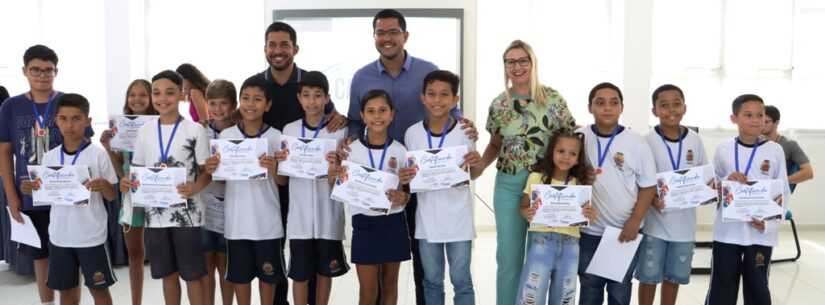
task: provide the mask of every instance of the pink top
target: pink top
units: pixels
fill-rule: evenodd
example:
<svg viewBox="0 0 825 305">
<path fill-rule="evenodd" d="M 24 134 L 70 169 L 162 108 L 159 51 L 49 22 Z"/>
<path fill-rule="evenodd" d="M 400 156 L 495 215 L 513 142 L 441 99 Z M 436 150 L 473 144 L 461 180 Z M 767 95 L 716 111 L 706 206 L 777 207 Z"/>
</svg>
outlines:
<svg viewBox="0 0 825 305">
<path fill-rule="evenodd" d="M 190 116 L 194 122 L 198 123 L 200 122 L 196 107 L 194 106 L 194 102 L 193 102 L 190 97 L 189 105 L 190 104 L 189 108 L 189 112 Z"/>
</svg>

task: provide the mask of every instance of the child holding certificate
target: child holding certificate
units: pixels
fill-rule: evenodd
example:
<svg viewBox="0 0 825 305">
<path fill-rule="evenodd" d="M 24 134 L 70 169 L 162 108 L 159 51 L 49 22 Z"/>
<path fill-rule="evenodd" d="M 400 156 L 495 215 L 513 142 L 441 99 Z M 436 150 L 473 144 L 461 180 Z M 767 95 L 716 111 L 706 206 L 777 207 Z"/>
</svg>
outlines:
<svg viewBox="0 0 825 305">
<path fill-rule="evenodd" d="M 579 278 L 581 286 L 580 305 L 603 304 L 605 291 L 611 304 L 630 304 L 632 291 L 632 272 L 635 268 L 635 255 L 631 262 L 623 282 L 618 282 L 586 272 L 608 226 L 621 230 L 617 241 L 624 243 L 636 240 L 648 208 L 651 204 L 656 190 L 656 173 L 652 152 L 643 137 L 619 124 L 619 119 L 623 109 L 623 95 L 618 87 L 610 83 L 600 83 L 592 88 L 589 95 L 588 107 L 596 123 L 577 130 L 585 135 L 584 147 L 589 163 L 595 167 L 595 178 L 592 189 L 593 204 L 599 213 L 589 226 L 582 229 L 580 241 Z"/>
<path fill-rule="evenodd" d="M 397 301 L 398 279 L 400 263 L 410 259 L 410 243 L 404 207 L 409 200 L 410 194 L 401 190 L 391 189 L 386 192 L 387 199 L 391 202 L 390 210 L 378 211 L 350 205 L 349 210 L 352 215 L 352 241 L 351 260 L 356 266 L 360 288 L 359 305 L 375 304 L 379 287 L 381 290 L 382 304 L 393 304 Z M 351 149 L 346 160 L 375 170 L 397 175 L 406 152 L 404 146 L 388 136 L 388 128 L 394 118 L 395 110 L 391 98 L 385 90 L 376 89 L 368 92 L 361 100 L 360 113 L 366 125 L 366 134 L 351 144 Z M 347 177 L 350 182 L 360 178 L 348 174 L 347 169 L 338 164 L 332 165 L 331 175 L 335 177 Z"/>
<path fill-rule="evenodd" d="M 531 226 L 528 231 L 530 242 L 520 279 L 516 304 L 575 304 L 576 288 L 575 282 L 578 263 L 580 229 L 576 227 Z M 592 181 L 591 169 L 587 165 L 584 152 L 584 144 L 580 134 L 574 134 L 569 131 L 562 131 L 551 139 L 542 162 L 538 167 L 538 171 L 530 173 L 520 205 L 521 214 L 528 222 L 532 222 L 539 205 L 531 202 L 532 186 L 540 184 L 553 185 L 590 185 Z M 582 209 L 582 214 L 591 221 L 596 217 L 596 210 L 588 203 Z M 549 291 L 549 299 L 545 301 Z"/>
<path fill-rule="evenodd" d="M 679 285 L 689 284 L 696 229 L 696 208 L 664 210 L 665 205 L 664 198 L 657 197 L 654 201 L 654 209 L 648 209 L 643 230 L 644 237 L 641 243 L 635 278 L 639 281 L 639 304 L 644 305 L 653 305 L 657 284 L 661 283 L 661 305 L 675 305 Z M 652 111 L 659 119 L 660 123 L 646 137 L 647 143 L 653 152 L 657 173 L 679 170 L 708 164 L 702 140 L 697 133 L 681 124 L 686 108 L 683 91 L 678 87 L 668 83 L 657 88 L 652 95 Z"/>
<path fill-rule="evenodd" d="M 308 304 L 309 293 L 315 294 L 316 305 L 328 305 L 333 277 L 341 276 L 349 270 L 343 247 L 344 231 L 344 208 L 342 204 L 333 203 L 330 198 L 331 188 L 328 177 L 316 178 L 289 177 L 289 209 L 286 234 L 289 241 L 290 260 L 289 276 L 293 281 L 293 304 Z M 284 127 L 283 134 L 294 138 L 301 143 L 290 143 L 297 146 L 294 151 L 282 140 L 282 150 L 277 156 L 279 162 L 285 160 L 289 154 L 300 154 L 297 150 L 318 151 L 312 160 L 297 160 L 303 163 L 315 162 L 323 165 L 324 174 L 327 174 L 329 162 L 335 162 L 334 148 L 348 135 L 346 128 L 330 133 L 325 127 L 329 120 L 324 114 L 325 107 L 329 102 L 329 87 L 327 79 L 322 72 L 312 71 L 304 73 L 298 85 L 298 99 L 305 113 L 304 118 L 291 122 Z M 329 141 L 332 151 L 324 153 L 321 141 Z M 309 291 L 309 282 L 312 278 L 316 279 L 317 288 L 313 291 Z"/>
<path fill-rule="evenodd" d="M 160 206 L 146 207 L 145 228 L 146 253 L 149 260 L 152 279 L 163 279 L 164 299 L 170 304 L 179 302 L 181 295 L 179 279 L 186 281 L 188 298 L 192 304 L 202 304 L 203 290 L 200 278 L 206 274 L 201 247 L 201 228 L 204 216 L 204 208 L 197 194 L 211 182 L 211 176 L 203 170 L 209 151 L 208 139 L 205 130 L 201 125 L 182 118 L 178 111 L 178 104 L 183 98 L 182 88 L 183 80 L 179 74 L 169 69 L 155 75 L 152 79 L 152 104 L 159 114 L 158 120 L 148 122 L 139 129 L 130 173 L 145 172 L 179 173 L 184 171 L 183 179 L 187 182 L 176 185 L 177 194 L 164 184 L 161 192 L 153 193 L 154 198 L 165 198 L 152 203 Z M 142 183 L 130 175 L 121 179 L 120 188 L 123 193 L 129 192 L 135 204 L 141 204 L 136 195 L 141 191 Z M 171 206 L 172 201 L 178 202 L 183 197 L 182 204 Z"/>
<path fill-rule="evenodd" d="M 145 209 L 138 207 L 134 207 L 125 193 L 121 198 L 121 209 L 119 213 L 119 222 L 123 227 L 124 237 L 128 255 L 130 287 L 132 301 L 133 305 L 142 305 L 143 276 L 144 264 L 144 235 Z M 151 84 L 145 79 L 136 79 L 129 85 L 123 109 L 124 115 L 158 115 L 151 103 Z M 112 149 L 110 143 L 116 131 L 109 128 L 101 134 L 100 141 L 106 150 L 119 178 L 123 178 L 129 171 L 132 159 L 132 152 L 126 151 L 119 152 Z M 126 206 L 131 207 L 130 211 Z"/>
<path fill-rule="evenodd" d="M 240 89 L 239 106 L 241 118 L 237 125 L 223 130 L 220 135 L 221 139 L 231 140 L 260 139 L 265 141 L 268 153 L 258 156 L 259 166 L 267 171 L 267 179 L 241 180 L 230 180 L 225 182 L 224 236 L 227 241 L 227 269 L 226 280 L 233 284 L 236 297 L 240 305 L 251 305 L 251 282 L 257 277 L 259 281 L 261 304 L 266 304 L 274 298 L 275 284 L 286 280 L 281 246 L 284 233 L 280 213 L 280 202 L 276 182 L 282 185 L 284 181 L 276 175 L 278 164 L 273 154 L 279 150 L 281 132 L 263 123 L 263 115 L 272 105 L 271 97 L 264 79 L 252 77 L 244 81 Z M 213 174 L 221 165 L 221 154 L 215 154 L 206 162 L 206 170 Z"/>
<path fill-rule="evenodd" d="M 748 222 L 723 220 L 724 204 L 719 204 L 714 225 L 713 259 L 712 264 L 711 283 L 707 297 L 707 304 L 737 304 L 739 285 L 741 280 L 744 292 L 744 304 L 770 304 L 771 300 L 768 284 L 769 267 L 773 248 L 778 243 L 778 231 L 781 220 L 762 220 L 754 219 Z M 717 146 L 714 158 L 714 166 L 717 178 L 742 183 L 755 180 L 780 180 L 782 188 L 772 190 L 769 198 L 780 197 L 786 205 L 791 190 L 788 185 L 784 154 L 780 144 L 761 138 L 761 132 L 765 119 L 765 106 L 761 97 L 751 94 L 744 94 L 733 100 L 731 121 L 737 125 L 738 136 Z"/>
<path fill-rule="evenodd" d="M 462 305 L 475 304 L 475 296 L 470 269 L 472 241 L 475 237 L 473 198 L 468 182 L 450 188 L 417 193 L 418 207 L 416 213 L 415 237 L 419 245 L 424 273 L 424 292 L 425 302 L 429 304 L 444 304 L 444 286 L 445 252 L 449 265 L 450 278 L 455 292 L 454 303 Z M 458 100 L 459 77 L 448 71 L 439 70 L 428 73 L 424 80 L 421 96 L 421 100 L 427 111 L 426 119 L 415 124 L 408 128 L 405 134 L 405 142 L 409 151 L 422 151 L 428 157 L 417 159 L 409 155 L 406 161 L 408 167 L 401 169 L 400 177 L 402 181 L 416 178 L 419 162 L 436 163 L 471 171 L 470 178 L 474 179 L 481 174 L 480 155 L 475 149 L 474 143 L 460 128 L 456 128 L 459 118 L 451 116 L 450 111 L 456 107 Z M 445 155 L 440 152 L 458 147 L 466 154 L 458 155 L 449 153 Z M 427 179 L 435 177 L 421 177 Z"/>
<path fill-rule="evenodd" d="M 215 289 L 215 274 L 217 270 L 223 305 L 231 305 L 234 297 L 234 290 L 231 284 L 226 281 L 226 241 L 224 237 L 224 201 L 226 184 L 221 181 L 213 181 L 202 191 L 200 195 L 205 207 L 205 223 L 202 230 L 204 259 L 205 259 L 207 274 L 202 280 L 204 287 L 204 305 L 214 305 Z M 234 84 L 226 80 L 219 79 L 211 82 L 206 88 L 207 113 L 209 118 L 206 124 L 206 131 L 209 139 L 219 139 L 220 132 L 236 124 L 233 118 L 237 110 L 237 92 Z"/>
<path fill-rule="evenodd" d="M 55 120 L 63 139 L 63 144 L 51 150 L 44 155 L 43 166 L 82 166 L 84 170 L 88 169 L 91 179 L 83 183 L 90 193 L 88 205 L 81 207 L 53 203 L 50 212 L 51 221 L 49 225 L 49 250 L 50 254 L 47 285 L 51 289 L 59 291 L 60 304 L 80 304 L 80 292 L 78 280 L 81 271 L 86 285 L 96 305 L 112 304 L 112 298 L 107 288 L 116 282 L 106 246 L 108 218 L 104 200 L 109 201 L 113 200 L 118 196 L 114 185 L 117 181 L 117 175 L 107 155 L 106 151 L 92 144 L 85 136 L 85 131 L 92 121 L 89 117 L 89 103 L 83 96 L 76 94 L 65 94 L 58 99 Z M 39 190 L 42 184 L 40 179 L 24 181 L 21 188 L 29 196 L 33 190 Z"/>
</svg>

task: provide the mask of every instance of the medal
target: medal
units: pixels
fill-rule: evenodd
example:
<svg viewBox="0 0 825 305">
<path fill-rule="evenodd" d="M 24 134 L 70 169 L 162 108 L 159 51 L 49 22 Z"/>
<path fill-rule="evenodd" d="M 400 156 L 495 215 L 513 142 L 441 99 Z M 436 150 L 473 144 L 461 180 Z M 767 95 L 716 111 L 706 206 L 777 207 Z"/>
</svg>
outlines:
<svg viewBox="0 0 825 305">
<path fill-rule="evenodd" d="M 602 169 L 603 168 L 599 167 L 595 169 L 595 174 L 598 175 L 602 173 Z"/>
<path fill-rule="evenodd" d="M 41 115 L 36 106 L 33 95 L 30 93 L 31 98 L 32 96 L 32 108 L 35 115 L 36 120 L 35 125 L 35 135 L 38 137 L 45 137 L 46 133 L 45 128 L 48 126 L 46 125 L 49 121 L 49 113 L 51 106 L 52 102 L 56 96 L 56 92 L 52 92 L 49 97 L 46 105 L 46 109 L 45 113 Z"/>
</svg>

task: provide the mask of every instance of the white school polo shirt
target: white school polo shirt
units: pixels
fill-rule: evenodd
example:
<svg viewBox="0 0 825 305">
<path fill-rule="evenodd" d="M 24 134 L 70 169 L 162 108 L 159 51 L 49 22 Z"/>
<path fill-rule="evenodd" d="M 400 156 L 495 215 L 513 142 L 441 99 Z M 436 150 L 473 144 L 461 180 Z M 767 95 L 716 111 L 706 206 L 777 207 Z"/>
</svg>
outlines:
<svg viewBox="0 0 825 305">
<path fill-rule="evenodd" d="M 287 224 L 287 239 L 311 239 L 344 240 L 344 208 L 342 204 L 330 200 L 331 189 L 327 177 L 312 179 L 289 177 L 289 210 Z M 332 139 L 339 143 L 347 136 L 347 128 L 341 129 L 333 133 L 329 133 L 323 125 L 319 129 L 304 124 L 303 118 L 287 124 L 284 128 L 283 134 L 296 137 L 314 138 L 316 130 L 318 139 Z"/>
<path fill-rule="evenodd" d="M 474 212 L 472 195 L 469 185 L 454 188 L 436 191 L 417 193 L 418 206 L 416 213 L 416 220 L 415 238 L 427 240 L 432 243 L 442 243 L 473 240 L 476 235 L 474 224 Z M 437 149 L 444 135 L 440 134 L 432 134 L 432 147 L 430 147 L 423 120 L 408 128 L 405 134 L 405 141 L 407 149 L 411 151 L 416 150 Z M 475 151 L 475 144 L 466 136 L 461 128 L 456 128 L 457 122 L 454 121 L 447 131 L 442 147 L 466 146 L 469 151 Z"/>
<path fill-rule="evenodd" d="M 262 180 L 240 181 L 226 181 L 225 200 L 225 211 L 224 235 L 226 239 L 235 240 L 266 240 L 284 237 L 278 189 L 273 177 L 269 175 L 268 179 Z M 267 140 L 269 156 L 280 150 L 279 144 L 281 132 L 274 128 L 266 126 L 260 137 Z M 256 135 L 245 135 L 238 125 L 223 130 L 220 135 L 220 139 L 242 139 Z"/>
<path fill-rule="evenodd" d="M 653 153 L 657 173 L 678 170 L 673 168 L 667 147 L 669 147 L 675 161 L 678 157 L 679 170 L 708 164 L 703 144 L 698 134 L 692 130 L 684 127 L 679 139 L 672 139 L 664 137 L 657 125 L 645 138 Z M 662 213 L 651 206 L 647 211 L 643 233 L 664 240 L 678 242 L 691 242 L 695 241 L 696 217 L 696 209 L 673 210 Z M 681 139 L 682 147 L 681 157 L 679 157 L 679 143 Z"/>
<path fill-rule="evenodd" d="M 593 191 L 593 202 L 597 212 L 597 219 L 581 231 L 587 234 L 601 236 L 606 226 L 610 226 L 621 229 L 632 214 L 638 195 L 638 189 L 655 186 L 656 180 L 656 171 L 651 150 L 644 138 L 622 126 L 618 126 L 619 130 L 608 150 L 609 135 L 598 135 L 595 131 L 595 124 L 578 129 L 585 135 L 585 152 L 588 160 L 594 168 L 598 168 L 597 139 L 601 142 L 602 154 L 607 153 L 602 166 L 602 173 L 597 175 L 592 187 Z"/>
<path fill-rule="evenodd" d="M 747 175 L 748 180 L 767 179 L 778 179 L 783 180 L 784 189 L 780 191 L 783 196 L 785 207 L 789 205 L 790 189 L 787 182 L 787 174 L 784 153 L 780 145 L 774 142 L 761 140 L 761 145 L 746 145 L 738 143 L 736 139 L 731 139 L 718 145 L 714 158 L 714 166 L 717 178 L 725 181 L 729 175 L 736 171 L 735 158 L 735 145 L 738 145 L 739 170 L 744 174 L 752 151 L 756 148 L 751 168 Z M 780 220 L 766 221 L 764 232 L 760 232 L 745 222 L 722 222 L 722 210 L 718 207 L 714 225 L 714 240 L 725 243 L 747 246 L 751 245 L 776 246 L 778 241 L 778 232 Z M 778 193 L 771 196 L 778 196 Z"/>
</svg>

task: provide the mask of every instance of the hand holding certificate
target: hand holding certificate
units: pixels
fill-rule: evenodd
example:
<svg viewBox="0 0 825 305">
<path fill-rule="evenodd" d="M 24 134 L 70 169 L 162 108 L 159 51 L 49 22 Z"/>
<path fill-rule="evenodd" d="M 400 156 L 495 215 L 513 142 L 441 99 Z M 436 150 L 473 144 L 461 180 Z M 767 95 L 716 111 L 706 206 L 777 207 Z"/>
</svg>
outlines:
<svg viewBox="0 0 825 305">
<path fill-rule="evenodd" d="M 405 157 L 408 167 L 416 168 L 415 176 L 410 183 L 410 189 L 412 193 L 433 191 L 451 188 L 462 185 L 469 185 L 470 177 L 470 173 L 461 167 L 464 160 L 464 156 L 468 151 L 466 146 L 456 146 L 437 149 L 433 149 L 413 151 L 408 151 Z"/>
<path fill-rule="evenodd" d="M 724 221 L 729 222 L 749 222 L 755 219 L 761 221 L 776 219 L 782 219 L 784 215 L 784 200 L 782 192 L 783 188 L 781 180 L 757 180 L 744 183 L 732 181 L 722 181 L 722 216 Z"/>
<path fill-rule="evenodd" d="M 73 165 L 68 166 L 28 166 L 29 176 L 32 181 L 39 181 L 40 187 L 32 191 L 33 205 L 38 206 L 55 205 L 84 207 L 89 205 L 90 193 L 85 184 L 90 178 L 90 173 L 87 166 Z"/>
<path fill-rule="evenodd" d="M 663 211 L 695 208 L 699 206 L 711 204 L 718 201 L 718 193 L 713 187 L 715 180 L 714 171 L 711 164 L 687 169 L 665 172 L 657 174 L 657 192 L 659 199 L 663 202 L 665 207 Z"/>
<path fill-rule="evenodd" d="M 342 162 L 342 170 L 337 179 L 331 194 L 331 199 L 356 207 L 384 213 L 388 213 L 392 205 L 386 194 L 388 190 L 397 189 L 399 181 L 397 176 L 390 173 L 364 166 L 346 160 Z"/>
<path fill-rule="evenodd" d="M 153 168 L 149 167 L 137 167 L 133 166 L 130 170 L 130 178 L 134 186 L 131 190 L 131 198 L 133 203 L 137 206 L 160 208 L 165 208 L 185 206 L 187 201 L 178 191 L 178 185 L 186 183 L 187 179 L 186 172 L 186 168 L 180 167 Z"/>
<path fill-rule="evenodd" d="M 279 175 L 299 178 L 314 179 L 326 177 L 328 169 L 328 163 L 325 158 L 327 154 L 336 150 L 337 142 L 332 139 L 308 138 L 300 138 L 291 136 L 281 135 L 281 149 L 287 153 L 286 160 L 279 163 L 278 172 Z"/>
<path fill-rule="evenodd" d="M 212 174 L 213 180 L 220 181 L 243 180 L 262 180 L 268 178 L 268 173 L 267 169 L 261 166 L 259 159 L 268 154 L 268 145 L 266 139 L 256 138 L 246 138 L 248 139 L 228 140 L 224 139 L 210 140 L 212 155 L 219 154 L 220 158 L 220 162 L 215 172 Z"/>
<path fill-rule="evenodd" d="M 591 186 L 577 186 L 532 184 L 531 195 L 531 206 L 536 206 L 536 212 L 530 224 L 531 227 L 542 227 L 546 226 L 555 227 L 573 227 L 586 226 L 590 223 L 583 213 L 583 207 L 590 203 L 591 195 Z"/>
<path fill-rule="evenodd" d="M 138 130 L 146 123 L 157 119 L 159 116 L 127 115 L 119 115 L 110 117 L 110 126 L 113 136 L 110 143 L 112 150 L 133 152 L 136 142 Z"/>
</svg>

